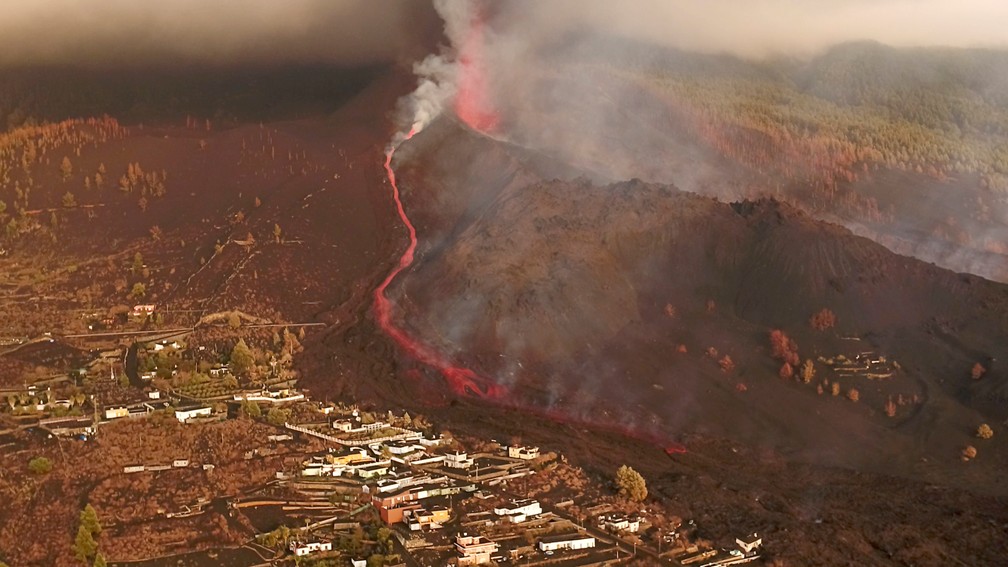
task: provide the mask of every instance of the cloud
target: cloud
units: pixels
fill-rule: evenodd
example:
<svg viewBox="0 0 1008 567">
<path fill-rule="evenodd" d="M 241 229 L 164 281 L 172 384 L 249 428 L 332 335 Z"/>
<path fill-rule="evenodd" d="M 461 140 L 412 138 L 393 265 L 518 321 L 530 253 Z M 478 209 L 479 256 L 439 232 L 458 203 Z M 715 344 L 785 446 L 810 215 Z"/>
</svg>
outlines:
<svg viewBox="0 0 1008 567">
<path fill-rule="evenodd" d="M 394 60 L 415 55 L 403 53 L 438 24 L 435 12 L 423 2 L 377 2 L 373 0 L 164 0 L 6 0 L 0 4 L 0 66 L 26 66 L 40 64 L 63 64 L 101 67 L 146 65 L 159 63 L 210 64 L 316 62 L 362 64 Z"/>
</svg>

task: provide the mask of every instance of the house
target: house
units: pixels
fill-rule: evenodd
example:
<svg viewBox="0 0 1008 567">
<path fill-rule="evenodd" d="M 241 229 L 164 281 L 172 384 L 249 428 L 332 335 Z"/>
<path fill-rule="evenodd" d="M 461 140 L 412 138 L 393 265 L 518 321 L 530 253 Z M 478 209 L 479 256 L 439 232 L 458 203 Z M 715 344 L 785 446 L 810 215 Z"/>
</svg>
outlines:
<svg viewBox="0 0 1008 567">
<path fill-rule="evenodd" d="M 351 559 L 351 566 L 354 567 L 367 567 L 367 561 L 364 559 Z"/>
<path fill-rule="evenodd" d="M 429 510 L 425 508 L 419 508 L 412 510 L 406 518 L 407 527 L 412 531 L 419 531 L 425 528 L 434 529 L 438 529 L 450 519 L 450 512 L 445 506 L 435 506 Z"/>
<path fill-rule="evenodd" d="M 161 392 L 158 390 L 153 390 L 146 393 L 149 400 L 159 400 L 161 397 Z"/>
<path fill-rule="evenodd" d="M 494 514 L 505 517 L 510 523 L 521 523 L 530 517 L 536 516 L 542 514 L 542 509 L 539 501 L 529 499 L 513 500 L 507 505 L 500 507 L 494 507 Z"/>
<path fill-rule="evenodd" d="M 384 475 L 388 473 L 390 465 L 390 461 L 385 461 L 354 467 L 355 471 L 358 476 L 364 479 L 368 479 Z"/>
<path fill-rule="evenodd" d="M 210 416 L 213 412 L 212 408 L 208 406 L 197 405 L 177 408 L 175 412 L 176 419 L 182 423 L 186 423 L 195 418 L 203 416 Z"/>
<path fill-rule="evenodd" d="M 636 517 L 629 517 L 617 514 L 602 517 L 602 527 L 611 532 L 624 532 L 635 533 L 639 531 L 640 527 L 640 519 Z"/>
<path fill-rule="evenodd" d="M 221 377 L 226 375 L 230 373 L 230 369 L 228 367 L 221 365 L 216 365 L 208 369 L 208 374 L 212 377 Z"/>
<path fill-rule="evenodd" d="M 514 446 L 513 445 L 508 447 L 508 457 L 523 460 L 533 460 L 539 457 L 540 452 L 538 447 Z"/>
<path fill-rule="evenodd" d="M 128 465 L 123 467 L 123 473 L 131 473 L 142 472 L 146 469 L 144 465 Z"/>
<path fill-rule="evenodd" d="M 539 550 L 543 552 L 567 550 L 580 550 L 594 548 L 596 544 L 596 540 L 594 537 L 577 533 L 571 533 L 554 536 L 544 537 L 538 543 Z"/>
<path fill-rule="evenodd" d="M 148 316 L 154 313 L 156 308 L 155 304 L 138 304 L 133 306 L 132 315 L 136 317 Z"/>
<path fill-rule="evenodd" d="M 235 401 L 244 401 L 276 403 L 284 403 L 305 400 L 305 394 L 289 389 L 272 390 L 262 389 L 261 391 L 255 392 L 245 392 L 232 395 Z"/>
<path fill-rule="evenodd" d="M 124 406 L 120 407 L 106 408 L 104 412 L 105 419 L 109 420 L 114 419 L 125 417 L 129 416 L 129 411 L 127 407 Z"/>
<path fill-rule="evenodd" d="M 178 460 L 174 460 L 172 466 L 175 468 L 184 468 L 189 466 L 189 460 L 187 459 L 176 459 Z"/>
<path fill-rule="evenodd" d="M 762 547 L 762 538 L 755 532 L 743 538 L 736 538 L 736 543 L 741 551 L 746 555 L 750 555 Z"/>
<path fill-rule="evenodd" d="M 474 459 L 469 457 L 465 452 L 456 451 L 445 456 L 445 465 L 450 468 L 463 469 L 467 469 L 472 467 L 474 463 Z"/>
<path fill-rule="evenodd" d="M 313 553 L 332 551 L 332 545 L 331 541 L 302 542 L 292 541 L 289 545 L 290 550 L 294 553 L 295 556 L 301 557 L 309 555 Z"/>
<path fill-rule="evenodd" d="M 499 547 L 497 543 L 493 542 L 482 536 L 471 536 L 463 533 L 456 536 L 454 545 L 458 554 L 458 558 L 457 562 L 459 566 L 482 565 L 491 563 L 491 556 L 498 551 Z"/>
</svg>

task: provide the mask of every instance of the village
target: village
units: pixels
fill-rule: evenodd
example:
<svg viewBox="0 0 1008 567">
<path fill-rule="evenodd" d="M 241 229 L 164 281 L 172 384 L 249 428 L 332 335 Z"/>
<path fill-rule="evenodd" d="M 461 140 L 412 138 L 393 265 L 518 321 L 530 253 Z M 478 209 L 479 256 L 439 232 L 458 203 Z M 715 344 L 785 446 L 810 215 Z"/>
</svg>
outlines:
<svg viewBox="0 0 1008 567">
<path fill-rule="evenodd" d="M 291 354 L 300 347 L 296 333 L 283 328 L 268 347 L 249 347 L 241 338 L 228 350 L 181 335 L 95 351 L 92 361 L 66 375 L 0 391 L 4 404 L 1 423 L 13 430 L 36 431 L 44 438 L 86 443 L 101 436 L 109 424 L 127 424 L 135 420 L 173 420 L 187 429 L 234 419 L 256 421 L 273 428 L 258 446 L 244 447 L 244 460 L 281 463 L 268 482 L 242 494 L 204 496 L 157 512 L 167 522 L 203 515 L 223 498 L 228 516 L 246 518 L 258 534 L 244 546 L 265 564 L 329 565 L 609 565 L 622 563 L 715 566 L 747 563 L 762 558 L 762 539 L 756 534 L 742 534 L 717 546 L 703 539 L 701 527 L 649 504 L 643 479 L 634 471 L 640 487 L 622 486 L 619 473 L 615 482 L 599 482 L 566 461 L 562 447 L 540 448 L 514 438 L 502 441 L 440 431 L 425 419 L 397 409 L 364 409 L 354 404 L 317 401 L 297 387 L 298 377 L 290 368 Z M 197 460 L 181 449 L 174 457 L 126 463 L 115 474 L 135 479 L 180 470 L 199 470 L 210 476 L 219 463 Z M 133 317 L 151 317 L 155 307 L 137 306 Z"/>
</svg>

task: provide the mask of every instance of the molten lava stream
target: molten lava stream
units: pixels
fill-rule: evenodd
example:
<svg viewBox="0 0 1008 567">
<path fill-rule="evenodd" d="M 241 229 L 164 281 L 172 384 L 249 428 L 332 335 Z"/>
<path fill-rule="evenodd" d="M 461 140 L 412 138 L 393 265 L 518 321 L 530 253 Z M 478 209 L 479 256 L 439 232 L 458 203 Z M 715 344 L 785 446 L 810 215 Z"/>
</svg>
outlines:
<svg viewBox="0 0 1008 567">
<path fill-rule="evenodd" d="M 386 295 L 387 288 L 399 274 L 413 263 L 417 243 L 416 230 L 405 211 L 391 163 L 395 151 L 395 147 L 386 154 L 384 166 L 393 191 L 393 197 L 400 219 L 408 230 L 409 244 L 401 256 L 397 265 L 374 291 L 374 312 L 378 326 L 406 352 L 415 359 L 438 370 L 444 377 L 452 391 L 461 396 L 474 396 L 482 398 L 502 398 L 505 393 L 504 388 L 477 374 L 469 368 L 454 366 L 446 356 L 411 335 L 405 330 L 395 324 L 392 319 L 392 304 Z M 415 134 L 411 130 L 406 139 L 410 138 Z"/>
</svg>

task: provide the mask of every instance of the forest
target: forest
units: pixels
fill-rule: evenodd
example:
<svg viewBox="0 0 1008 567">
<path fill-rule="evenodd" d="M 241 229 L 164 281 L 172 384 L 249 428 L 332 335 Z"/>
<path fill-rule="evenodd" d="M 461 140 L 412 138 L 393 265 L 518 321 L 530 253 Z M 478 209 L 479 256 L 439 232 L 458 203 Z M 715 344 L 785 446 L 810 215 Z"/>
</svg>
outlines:
<svg viewBox="0 0 1008 567">
<path fill-rule="evenodd" d="M 726 66 L 722 57 L 678 55 L 696 59 L 691 63 L 631 65 L 608 70 L 670 101 L 670 117 L 721 152 L 751 166 L 793 179 L 830 184 L 840 181 L 854 181 L 870 169 L 884 167 L 916 171 L 939 179 L 965 173 L 980 174 L 982 186 L 1001 193 L 1008 192 L 1008 59 L 997 51 L 953 49 L 896 49 L 871 43 L 841 45 L 808 62 L 782 61 L 751 63 L 735 60 Z"/>
</svg>

